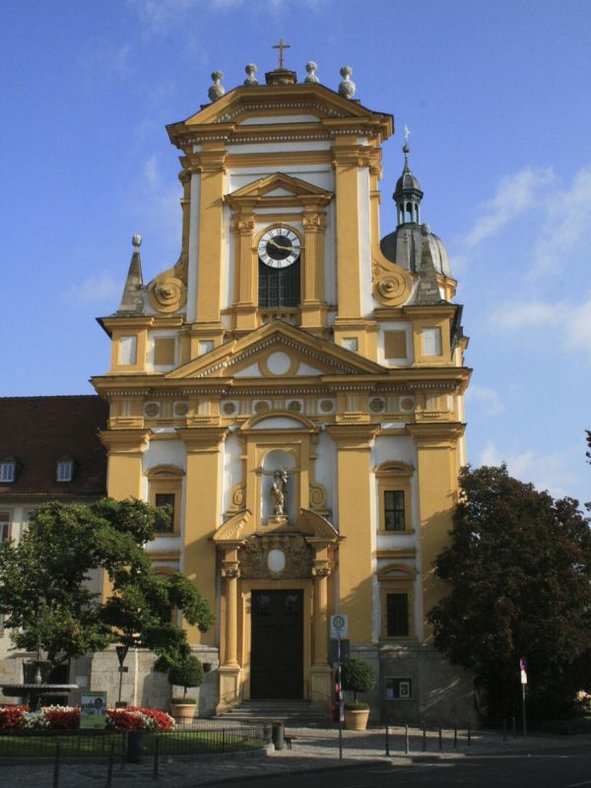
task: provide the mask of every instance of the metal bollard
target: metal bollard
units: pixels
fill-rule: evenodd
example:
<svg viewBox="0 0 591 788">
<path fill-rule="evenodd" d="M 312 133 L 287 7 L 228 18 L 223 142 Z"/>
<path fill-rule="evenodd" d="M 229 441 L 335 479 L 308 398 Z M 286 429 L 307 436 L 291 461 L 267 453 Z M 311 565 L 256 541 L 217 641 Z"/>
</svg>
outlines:
<svg viewBox="0 0 591 788">
<path fill-rule="evenodd" d="M 153 779 L 158 779 L 159 775 L 159 750 L 160 738 L 157 736 L 155 739 L 154 763 L 153 768 Z"/>
<path fill-rule="evenodd" d="M 503 741 L 506 741 L 507 739 L 507 723 L 506 719 L 503 719 Z"/>
<path fill-rule="evenodd" d="M 128 731 L 127 744 L 127 761 L 130 763 L 140 763 L 142 759 L 143 740 L 144 730 L 140 729 L 136 729 Z"/>
<path fill-rule="evenodd" d="M 389 727 L 387 724 L 385 727 L 385 753 L 386 757 L 390 757 L 391 753 L 390 752 L 389 731 Z"/>
<path fill-rule="evenodd" d="M 470 747 L 471 745 L 471 728 L 470 724 L 468 724 L 467 733 L 467 746 Z"/>
<path fill-rule="evenodd" d="M 422 748 L 423 752 L 426 751 L 427 746 L 426 735 L 426 729 L 425 725 L 423 725 L 422 730 Z"/>
<path fill-rule="evenodd" d="M 279 721 L 272 722 L 272 738 L 275 750 L 283 750 L 285 746 L 284 733 L 284 726 L 283 722 Z"/>
<path fill-rule="evenodd" d="M 114 757 L 114 753 L 115 745 L 114 741 L 111 741 L 110 746 L 108 763 L 107 774 L 107 778 L 105 788 L 111 788 L 112 784 L 112 780 Z"/>
<path fill-rule="evenodd" d="M 409 729 L 408 725 L 409 724 L 405 725 L 405 754 L 408 754 L 410 749 L 409 744 Z"/>
<path fill-rule="evenodd" d="M 438 746 L 439 750 L 442 750 L 442 730 L 441 725 L 438 729 Z"/>
<path fill-rule="evenodd" d="M 55 758 L 54 764 L 53 779 L 52 788 L 59 788 L 60 761 L 60 757 L 61 751 L 59 741 L 56 745 Z"/>
<path fill-rule="evenodd" d="M 457 725 L 454 725 L 454 749 L 457 749 L 458 738 Z"/>
</svg>

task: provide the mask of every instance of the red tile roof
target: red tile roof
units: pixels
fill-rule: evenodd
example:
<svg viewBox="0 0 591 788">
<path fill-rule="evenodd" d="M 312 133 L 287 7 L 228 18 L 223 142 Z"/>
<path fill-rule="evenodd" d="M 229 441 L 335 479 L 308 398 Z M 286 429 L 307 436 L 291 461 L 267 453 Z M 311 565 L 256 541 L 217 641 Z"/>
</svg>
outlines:
<svg viewBox="0 0 591 788">
<path fill-rule="evenodd" d="M 107 428 L 108 404 L 96 396 L 49 396 L 45 397 L 18 397 L 0 398 L 0 461 L 8 457 L 14 457 L 18 464 L 17 477 L 13 483 L 0 482 L 0 501 L 8 498 L 73 499 L 106 496 L 106 453 L 98 438 L 97 431 Z M 56 478 L 57 460 L 67 455 L 75 461 L 75 474 L 72 481 L 57 483 Z"/>
</svg>

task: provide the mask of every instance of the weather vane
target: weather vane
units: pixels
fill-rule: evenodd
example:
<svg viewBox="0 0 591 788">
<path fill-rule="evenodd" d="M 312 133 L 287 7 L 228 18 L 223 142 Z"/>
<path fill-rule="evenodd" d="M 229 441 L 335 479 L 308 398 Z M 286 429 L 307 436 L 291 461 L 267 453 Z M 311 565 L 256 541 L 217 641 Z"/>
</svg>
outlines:
<svg viewBox="0 0 591 788">
<path fill-rule="evenodd" d="M 283 54 L 283 50 L 292 47 L 289 45 L 284 43 L 281 36 L 277 45 L 273 45 L 272 48 L 279 49 L 279 70 L 284 70 Z"/>
<path fill-rule="evenodd" d="M 410 134 L 410 130 L 409 130 L 408 126 L 405 125 L 404 128 L 404 138 L 406 143 L 408 143 L 409 138 Z"/>
</svg>

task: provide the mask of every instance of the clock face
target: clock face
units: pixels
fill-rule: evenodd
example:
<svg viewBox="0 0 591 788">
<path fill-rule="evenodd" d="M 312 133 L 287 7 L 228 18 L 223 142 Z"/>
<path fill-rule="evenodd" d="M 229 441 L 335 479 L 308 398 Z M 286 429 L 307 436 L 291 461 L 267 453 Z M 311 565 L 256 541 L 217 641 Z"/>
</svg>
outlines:
<svg viewBox="0 0 591 788">
<path fill-rule="evenodd" d="M 273 268 L 283 268 L 289 266 L 297 260 L 300 254 L 301 248 L 300 242 L 298 236 L 291 230 L 284 228 L 275 228 L 264 233 L 259 242 L 258 249 L 259 256 L 263 263 Z"/>
</svg>

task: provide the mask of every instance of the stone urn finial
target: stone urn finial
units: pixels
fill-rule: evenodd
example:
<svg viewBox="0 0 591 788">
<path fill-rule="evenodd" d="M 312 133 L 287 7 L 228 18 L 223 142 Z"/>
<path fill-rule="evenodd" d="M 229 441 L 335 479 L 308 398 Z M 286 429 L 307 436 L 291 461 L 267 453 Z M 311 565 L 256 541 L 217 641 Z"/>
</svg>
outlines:
<svg viewBox="0 0 591 788">
<path fill-rule="evenodd" d="M 308 74 L 304 81 L 307 83 L 319 83 L 319 79 L 316 73 L 318 66 L 314 61 L 309 61 L 305 67 Z"/>
<path fill-rule="evenodd" d="M 255 64 L 248 64 L 245 66 L 245 70 L 247 77 L 244 81 L 244 86 L 257 86 L 259 83 L 256 76 L 258 69 Z"/>
<path fill-rule="evenodd" d="M 142 238 L 141 234 L 134 234 L 132 237 L 132 246 L 139 250 L 139 246 L 140 247 L 142 242 Z"/>
<path fill-rule="evenodd" d="M 355 95 L 356 91 L 355 83 L 350 79 L 353 72 L 352 68 L 349 66 L 344 66 L 340 69 L 340 73 L 344 80 L 339 84 L 338 93 L 345 98 L 350 99 Z"/>
<path fill-rule="evenodd" d="M 210 75 L 213 81 L 213 85 L 209 88 L 208 92 L 208 96 L 213 103 L 220 98 L 225 94 L 225 89 L 221 83 L 224 76 L 223 72 L 219 71 L 215 71 Z"/>
</svg>

